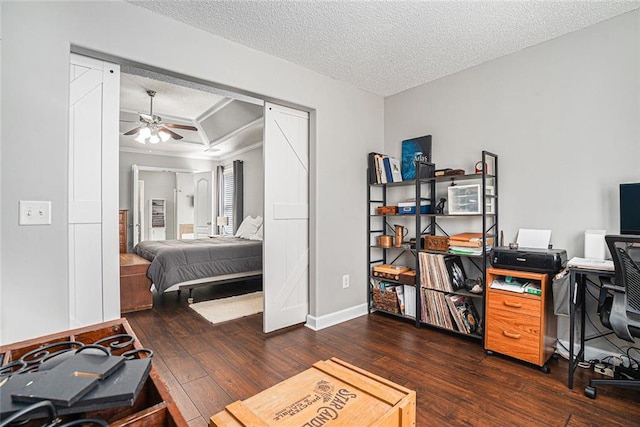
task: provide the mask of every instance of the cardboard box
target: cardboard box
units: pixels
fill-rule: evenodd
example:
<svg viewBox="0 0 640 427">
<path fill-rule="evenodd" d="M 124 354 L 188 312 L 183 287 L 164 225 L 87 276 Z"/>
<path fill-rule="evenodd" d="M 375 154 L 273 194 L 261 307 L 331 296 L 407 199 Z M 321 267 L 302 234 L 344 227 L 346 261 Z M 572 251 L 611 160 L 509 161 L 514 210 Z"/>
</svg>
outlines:
<svg viewBox="0 0 640 427">
<path fill-rule="evenodd" d="M 223 411 L 211 416 L 209 427 L 234 426 L 301 426 L 305 427 L 320 426 L 415 426 L 415 414 L 416 392 L 399 385 L 335 358 L 317 362 L 309 369 L 282 382 L 250 398 L 230 404 Z"/>
</svg>

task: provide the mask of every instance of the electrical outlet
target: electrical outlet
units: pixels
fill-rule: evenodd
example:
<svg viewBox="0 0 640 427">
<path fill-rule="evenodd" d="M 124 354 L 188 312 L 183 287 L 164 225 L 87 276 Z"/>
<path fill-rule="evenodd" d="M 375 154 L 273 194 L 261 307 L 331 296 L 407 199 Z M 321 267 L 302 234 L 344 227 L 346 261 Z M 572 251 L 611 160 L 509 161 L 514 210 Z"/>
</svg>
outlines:
<svg viewBox="0 0 640 427">
<path fill-rule="evenodd" d="M 342 280 L 342 287 L 344 288 L 348 288 L 350 284 L 349 283 L 349 275 L 343 275 Z"/>
</svg>

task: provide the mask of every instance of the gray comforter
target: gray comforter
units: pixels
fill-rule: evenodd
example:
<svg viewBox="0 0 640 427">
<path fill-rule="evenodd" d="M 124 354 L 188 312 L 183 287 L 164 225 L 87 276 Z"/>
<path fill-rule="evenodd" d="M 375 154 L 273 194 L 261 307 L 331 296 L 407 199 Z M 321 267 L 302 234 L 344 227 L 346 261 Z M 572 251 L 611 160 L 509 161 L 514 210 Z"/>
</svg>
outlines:
<svg viewBox="0 0 640 427">
<path fill-rule="evenodd" d="M 157 290 L 161 292 L 178 283 L 199 279 L 228 274 L 262 270 L 262 241 L 248 240 L 230 236 L 220 236 L 212 238 L 189 240 L 178 240 L 144 241 L 134 247 L 133 252 L 138 255 L 151 261 L 147 275 L 155 285 Z"/>
</svg>

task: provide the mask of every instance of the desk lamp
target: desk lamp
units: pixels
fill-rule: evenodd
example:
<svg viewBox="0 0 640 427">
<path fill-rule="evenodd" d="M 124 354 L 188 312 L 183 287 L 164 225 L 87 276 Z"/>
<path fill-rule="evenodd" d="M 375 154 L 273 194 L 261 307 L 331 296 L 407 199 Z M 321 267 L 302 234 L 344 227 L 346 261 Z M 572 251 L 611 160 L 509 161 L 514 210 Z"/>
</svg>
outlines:
<svg viewBox="0 0 640 427">
<path fill-rule="evenodd" d="M 226 231 L 225 228 L 228 224 L 228 217 L 222 216 L 218 216 L 216 221 L 216 225 L 217 225 L 219 229 L 218 232 L 219 234 L 224 235 Z"/>
</svg>

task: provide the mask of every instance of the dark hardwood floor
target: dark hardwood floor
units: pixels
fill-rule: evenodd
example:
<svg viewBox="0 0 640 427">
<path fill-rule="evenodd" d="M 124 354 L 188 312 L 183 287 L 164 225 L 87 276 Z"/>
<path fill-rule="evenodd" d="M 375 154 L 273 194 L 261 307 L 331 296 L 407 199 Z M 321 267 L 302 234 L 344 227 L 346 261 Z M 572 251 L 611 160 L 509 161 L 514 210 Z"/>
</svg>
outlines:
<svg viewBox="0 0 640 427">
<path fill-rule="evenodd" d="M 187 307 L 185 292 L 178 298 L 175 293 L 162 296 L 154 295 L 154 309 L 126 314 L 127 318 L 144 346 L 155 350 L 153 364 L 167 384 L 183 415 L 194 426 L 205 426 L 211 416 L 236 400 L 243 400 L 308 368 L 316 361 L 336 357 L 417 391 L 417 425 L 528 426 L 640 426 L 640 391 L 599 387 L 596 401 L 585 397 L 582 393 L 590 375 L 589 370 L 578 368 L 573 391 L 566 387 L 568 361 L 560 358 L 550 361 L 551 372 L 546 375 L 534 367 L 502 356 L 487 356 L 478 341 L 428 328 L 416 328 L 411 324 L 376 313 L 362 317 L 316 332 L 301 325 L 270 334 L 262 334 L 262 315 L 255 315 L 213 326 Z M 239 284 L 194 290 L 195 301 L 225 296 L 237 291 Z M 256 281 L 240 285 L 244 293 L 261 287 Z"/>
</svg>

